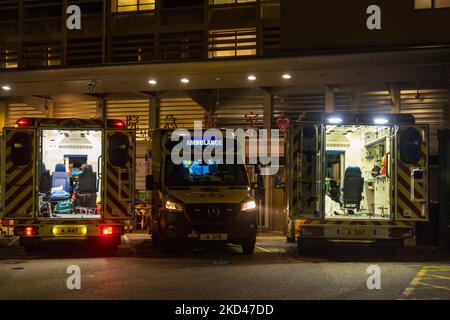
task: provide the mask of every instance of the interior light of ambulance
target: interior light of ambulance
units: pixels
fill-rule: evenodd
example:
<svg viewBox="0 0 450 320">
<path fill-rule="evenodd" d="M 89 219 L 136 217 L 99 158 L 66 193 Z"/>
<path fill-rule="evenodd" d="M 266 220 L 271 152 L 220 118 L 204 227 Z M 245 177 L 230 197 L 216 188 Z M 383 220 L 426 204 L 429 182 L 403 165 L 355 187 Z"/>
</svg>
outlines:
<svg viewBox="0 0 450 320">
<path fill-rule="evenodd" d="M 328 117 L 328 122 L 332 124 L 339 124 L 343 122 L 343 119 L 338 117 L 330 117 L 329 119 Z"/>
<path fill-rule="evenodd" d="M 389 120 L 385 118 L 375 118 L 374 121 L 374 123 L 380 125 L 384 125 L 389 123 Z"/>
</svg>

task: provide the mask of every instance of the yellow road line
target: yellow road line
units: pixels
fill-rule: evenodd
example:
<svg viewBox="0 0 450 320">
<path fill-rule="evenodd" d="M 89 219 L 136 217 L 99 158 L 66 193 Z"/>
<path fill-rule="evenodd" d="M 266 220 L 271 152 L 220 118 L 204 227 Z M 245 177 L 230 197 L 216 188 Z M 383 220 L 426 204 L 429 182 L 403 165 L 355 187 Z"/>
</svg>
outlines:
<svg viewBox="0 0 450 320">
<path fill-rule="evenodd" d="M 403 296 L 408 297 L 414 292 L 415 288 L 426 274 L 428 270 L 428 268 L 423 266 L 412 280 L 409 285 L 403 292 Z"/>
<path fill-rule="evenodd" d="M 450 277 L 443 276 L 430 274 L 430 276 L 436 278 L 441 279 L 450 280 Z"/>
<path fill-rule="evenodd" d="M 450 291 L 450 288 L 443 286 L 432 285 L 427 283 L 420 282 L 420 285 L 422 285 L 436 289 L 439 289 L 446 290 Z"/>
<path fill-rule="evenodd" d="M 269 250 L 261 247 L 259 246 L 254 246 L 257 248 L 265 252 L 271 253 L 273 252 Z"/>
</svg>

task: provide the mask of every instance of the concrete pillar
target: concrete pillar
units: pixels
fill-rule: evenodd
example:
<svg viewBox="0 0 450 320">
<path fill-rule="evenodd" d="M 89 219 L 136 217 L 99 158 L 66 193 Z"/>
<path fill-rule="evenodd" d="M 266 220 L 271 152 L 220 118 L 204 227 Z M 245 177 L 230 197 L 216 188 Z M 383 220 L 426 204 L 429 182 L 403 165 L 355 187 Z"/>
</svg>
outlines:
<svg viewBox="0 0 450 320">
<path fill-rule="evenodd" d="M 325 112 L 327 113 L 331 113 L 335 112 L 335 94 L 332 88 L 328 87 L 325 91 Z"/>
<path fill-rule="evenodd" d="M 160 103 L 159 94 L 155 94 L 155 95 L 150 96 L 149 103 L 149 118 L 150 125 L 149 129 L 151 130 L 158 129 L 160 126 Z"/>
<path fill-rule="evenodd" d="M 272 193 L 273 177 L 269 176 L 264 176 L 264 212 L 263 210 L 264 217 L 264 223 L 265 229 L 271 230 L 272 226 L 271 227 L 272 204 Z M 268 143 L 270 143 L 270 129 L 272 129 L 273 113 L 273 94 L 267 91 L 264 95 L 263 103 L 264 129 L 268 130 Z"/>
<path fill-rule="evenodd" d="M 392 101 L 391 113 L 396 114 L 400 113 L 401 111 L 401 91 L 396 84 L 388 84 L 389 93 Z"/>
<path fill-rule="evenodd" d="M 6 102 L 2 101 L 0 101 L 0 136 L 1 134 L 6 122 L 7 106 Z"/>
</svg>

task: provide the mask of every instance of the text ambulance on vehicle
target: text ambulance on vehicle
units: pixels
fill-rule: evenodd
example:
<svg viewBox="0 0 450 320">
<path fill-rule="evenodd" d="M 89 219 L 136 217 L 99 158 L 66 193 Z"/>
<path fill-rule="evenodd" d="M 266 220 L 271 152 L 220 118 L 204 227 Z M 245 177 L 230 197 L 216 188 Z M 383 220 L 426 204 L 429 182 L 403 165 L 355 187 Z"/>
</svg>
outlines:
<svg viewBox="0 0 450 320">
<path fill-rule="evenodd" d="M 244 253 L 252 254 L 255 246 L 257 227 L 257 211 L 256 204 L 251 194 L 251 189 L 246 167 L 244 163 L 245 155 L 239 152 L 238 141 L 232 137 L 232 149 L 225 149 L 225 154 L 234 158 L 234 164 L 221 163 L 211 160 L 205 160 L 202 155 L 207 146 L 212 144 L 224 146 L 228 145 L 224 139 L 205 136 L 203 130 L 198 137 L 186 130 L 192 150 L 198 150 L 200 155 L 193 151 L 189 159 L 185 159 L 179 164 L 175 164 L 172 160 L 172 150 L 183 139 L 181 135 L 172 140 L 173 130 L 160 129 L 152 132 L 151 139 L 151 149 L 149 153 L 151 160 L 151 174 L 147 180 L 147 189 L 152 191 L 152 220 L 150 226 L 153 242 L 159 244 L 162 252 L 169 252 L 187 244 L 190 245 L 225 242 L 241 245 Z M 241 165 L 238 158 L 242 160 Z"/>
<path fill-rule="evenodd" d="M 299 250 L 341 243 L 378 244 L 401 246 L 405 238 L 413 238 L 415 222 L 428 220 L 428 125 L 417 125 L 413 116 L 404 114 L 332 114 L 306 113 L 301 120 L 290 128 L 286 142 L 287 154 L 288 184 L 289 240 L 297 240 Z"/>
<path fill-rule="evenodd" d="M 75 241 L 100 247 L 105 252 L 114 252 L 121 241 L 121 236 L 125 222 L 133 218 L 134 199 L 135 142 L 135 131 L 127 128 L 122 120 L 109 120 L 105 121 L 73 119 L 40 119 L 24 118 L 17 121 L 16 127 L 3 128 L 1 161 L 2 173 L 1 180 L 3 219 L 14 221 L 14 234 L 20 237 L 20 242 L 27 251 L 35 251 L 50 243 L 62 243 Z"/>
</svg>

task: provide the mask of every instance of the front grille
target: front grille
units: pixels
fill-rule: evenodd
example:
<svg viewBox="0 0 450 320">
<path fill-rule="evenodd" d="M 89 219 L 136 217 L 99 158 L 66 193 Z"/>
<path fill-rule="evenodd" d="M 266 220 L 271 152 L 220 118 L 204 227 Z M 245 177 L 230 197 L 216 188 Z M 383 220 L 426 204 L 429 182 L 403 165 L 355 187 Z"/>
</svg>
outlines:
<svg viewBox="0 0 450 320">
<path fill-rule="evenodd" d="M 240 205 L 220 204 L 196 204 L 194 205 L 187 205 L 186 209 L 188 217 L 193 221 L 210 222 L 222 222 L 227 221 L 232 219 L 238 215 L 240 210 Z"/>
</svg>

